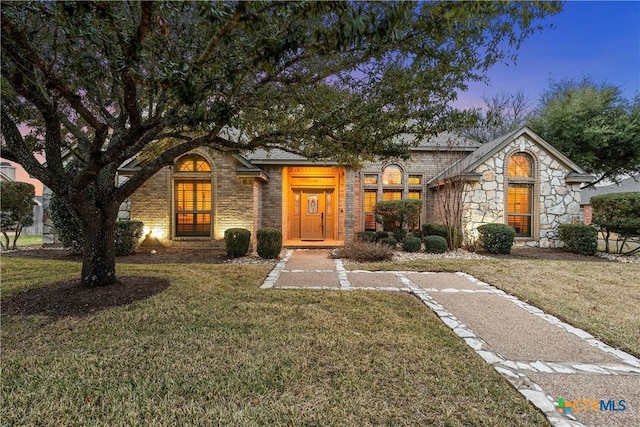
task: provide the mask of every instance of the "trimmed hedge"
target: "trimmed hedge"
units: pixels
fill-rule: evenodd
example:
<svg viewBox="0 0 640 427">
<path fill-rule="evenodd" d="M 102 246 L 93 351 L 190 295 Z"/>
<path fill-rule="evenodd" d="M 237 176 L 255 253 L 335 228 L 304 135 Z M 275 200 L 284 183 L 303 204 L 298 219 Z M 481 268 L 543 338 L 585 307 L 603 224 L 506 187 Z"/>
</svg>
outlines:
<svg viewBox="0 0 640 427">
<path fill-rule="evenodd" d="M 391 248 L 395 248 L 398 242 L 397 241 L 394 237 L 384 237 L 386 238 L 382 238 L 379 242 Z"/>
<path fill-rule="evenodd" d="M 434 235 L 444 237 L 445 239 L 448 238 L 447 226 L 441 224 L 427 223 L 428 224 L 423 224 L 422 228 L 422 232 L 423 236 L 429 236 Z"/>
<path fill-rule="evenodd" d="M 594 227 L 582 224 L 561 224 L 558 228 L 558 234 L 560 239 L 564 242 L 566 247 L 574 253 L 591 256 L 596 254 L 598 242 L 597 240 L 598 230 Z"/>
<path fill-rule="evenodd" d="M 132 254 L 136 249 L 139 243 L 143 233 L 143 223 L 140 221 L 116 221 L 115 238 L 115 251 L 117 256 Z"/>
<path fill-rule="evenodd" d="M 447 251 L 448 247 L 447 241 L 444 237 L 437 235 L 431 235 L 424 238 L 425 248 L 425 252 L 430 253 L 443 253 Z"/>
<path fill-rule="evenodd" d="M 266 259 L 272 259 L 278 257 L 282 249 L 282 234 L 280 230 L 268 227 L 264 227 L 257 230 L 256 237 L 257 235 L 257 252 L 260 257 Z"/>
<path fill-rule="evenodd" d="M 232 228 L 225 231 L 224 236 L 226 251 L 227 256 L 232 258 L 241 257 L 247 254 L 249 246 L 251 234 L 249 230 L 241 228 Z"/>
<path fill-rule="evenodd" d="M 515 237 L 515 230 L 511 226 L 504 224 L 493 223 L 491 224 L 485 224 L 478 227 L 479 237 L 482 247 L 490 253 L 495 254 L 509 254 L 513 245 Z"/>
<path fill-rule="evenodd" d="M 416 237 L 406 237 L 402 242 L 403 247 L 403 251 L 408 252 L 420 252 L 422 242 L 420 238 Z"/>
</svg>

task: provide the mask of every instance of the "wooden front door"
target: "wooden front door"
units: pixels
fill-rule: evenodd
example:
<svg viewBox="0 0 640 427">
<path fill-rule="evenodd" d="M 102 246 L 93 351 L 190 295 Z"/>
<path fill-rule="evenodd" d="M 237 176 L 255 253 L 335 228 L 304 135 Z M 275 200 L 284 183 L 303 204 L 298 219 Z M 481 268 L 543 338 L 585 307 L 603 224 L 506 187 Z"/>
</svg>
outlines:
<svg viewBox="0 0 640 427">
<path fill-rule="evenodd" d="M 304 240 L 323 240 L 325 237 L 326 205 L 326 196 L 324 191 L 312 190 L 308 191 L 304 190 L 302 192 L 301 227 L 301 238 Z"/>
</svg>

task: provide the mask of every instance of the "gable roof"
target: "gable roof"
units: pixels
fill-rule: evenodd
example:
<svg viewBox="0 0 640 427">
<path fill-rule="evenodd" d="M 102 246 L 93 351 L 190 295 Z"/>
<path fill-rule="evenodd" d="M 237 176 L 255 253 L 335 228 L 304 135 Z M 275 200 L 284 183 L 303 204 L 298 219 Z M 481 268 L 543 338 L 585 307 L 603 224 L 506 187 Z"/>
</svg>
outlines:
<svg viewBox="0 0 640 427">
<path fill-rule="evenodd" d="M 474 175 L 474 170 L 488 159 L 493 156 L 508 145 L 523 135 L 527 135 L 534 143 L 544 149 L 558 161 L 566 166 L 571 171 L 568 176 L 572 182 L 591 182 L 594 178 L 555 148 L 545 141 L 527 126 L 524 126 L 516 130 L 482 145 L 469 155 L 461 159 L 430 180 L 428 184 L 432 185 L 440 181 L 445 178 L 453 176 L 465 176 Z"/>
<path fill-rule="evenodd" d="M 451 150 L 458 152 L 472 152 L 476 150 L 480 147 L 479 143 L 470 139 L 448 132 L 442 132 L 434 137 L 420 140 L 418 144 L 409 148 L 410 152 Z M 279 149 L 266 150 L 262 149 L 258 149 L 254 151 L 242 154 L 249 161 L 253 163 L 260 164 L 316 164 L 337 165 L 336 161 L 329 160 L 323 161 L 312 161 L 302 156 Z M 400 142 L 410 142 L 412 137 L 409 133 L 397 136 L 396 140 Z"/>
<path fill-rule="evenodd" d="M 589 204 L 592 197 L 605 194 L 628 192 L 640 192 L 640 181 L 630 177 L 620 181 L 618 184 L 614 183 L 607 185 L 586 188 L 581 191 L 581 205 Z"/>
</svg>

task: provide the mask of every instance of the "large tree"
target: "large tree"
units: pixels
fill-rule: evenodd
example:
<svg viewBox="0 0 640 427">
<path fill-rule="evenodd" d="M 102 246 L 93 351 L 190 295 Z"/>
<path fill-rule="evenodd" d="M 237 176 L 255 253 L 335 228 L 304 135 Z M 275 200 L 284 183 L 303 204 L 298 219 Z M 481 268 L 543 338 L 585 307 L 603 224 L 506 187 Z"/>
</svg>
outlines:
<svg viewBox="0 0 640 427">
<path fill-rule="evenodd" d="M 228 2 L 9 2 L 2 5 L 2 156 L 16 161 L 55 192 L 81 224 L 84 234 L 82 284 L 92 286 L 116 282 L 113 236 L 118 205 L 161 168 L 199 145 L 225 152 L 239 152 L 260 148 L 280 148 L 315 159 L 332 158 L 348 164 L 377 156 L 405 155 L 408 147 L 392 141 L 395 135 L 413 133 L 417 139 L 451 127 L 459 116 L 447 106 L 468 81 L 483 79 L 489 66 L 509 58 L 530 33 L 541 28 L 537 20 L 560 10 L 560 4 L 543 2 Z M 117 187 L 115 178 L 118 167 L 129 158 L 143 155 L 146 161 L 127 182 Z M 65 171 L 65 156 L 73 156 L 81 165 L 73 173 Z M 34 154 L 43 152 L 47 163 L 42 165 Z"/>
<path fill-rule="evenodd" d="M 604 179 L 616 180 L 625 174 L 640 175 L 640 94 L 632 102 L 624 98 L 620 87 L 605 83 L 597 83 L 588 77 L 579 81 L 570 79 L 551 81 L 549 88 L 542 94 L 539 108 L 528 124 L 538 134 L 565 154 L 588 172 L 598 175 L 598 179 L 588 185 L 591 186 Z"/>
</svg>

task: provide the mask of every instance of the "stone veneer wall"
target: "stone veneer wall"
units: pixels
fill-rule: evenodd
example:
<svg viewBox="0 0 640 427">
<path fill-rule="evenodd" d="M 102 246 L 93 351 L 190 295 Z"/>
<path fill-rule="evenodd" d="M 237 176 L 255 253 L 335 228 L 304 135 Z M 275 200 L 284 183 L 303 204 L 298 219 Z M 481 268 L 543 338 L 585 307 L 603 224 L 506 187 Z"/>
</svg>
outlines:
<svg viewBox="0 0 640 427">
<path fill-rule="evenodd" d="M 508 156 L 518 152 L 526 152 L 534 158 L 535 183 L 533 193 L 533 238 L 516 238 L 528 246 L 553 247 L 560 247 L 564 245 L 557 239 L 557 229 L 560 224 L 573 222 L 579 220 L 580 206 L 580 184 L 567 183 L 565 178 L 572 171 L 566 166 L 525 136 L 521 136 L 479 166 L 473 171 L 482 175 L 479 182 L 467 185 L 467 190 L 463 197 L 463 227 L 467 235 L 477 237 L 477 226 L 489 223 L 506 223 L 506 194 L 507 182 L 505 174 Z"/>
</svg>

